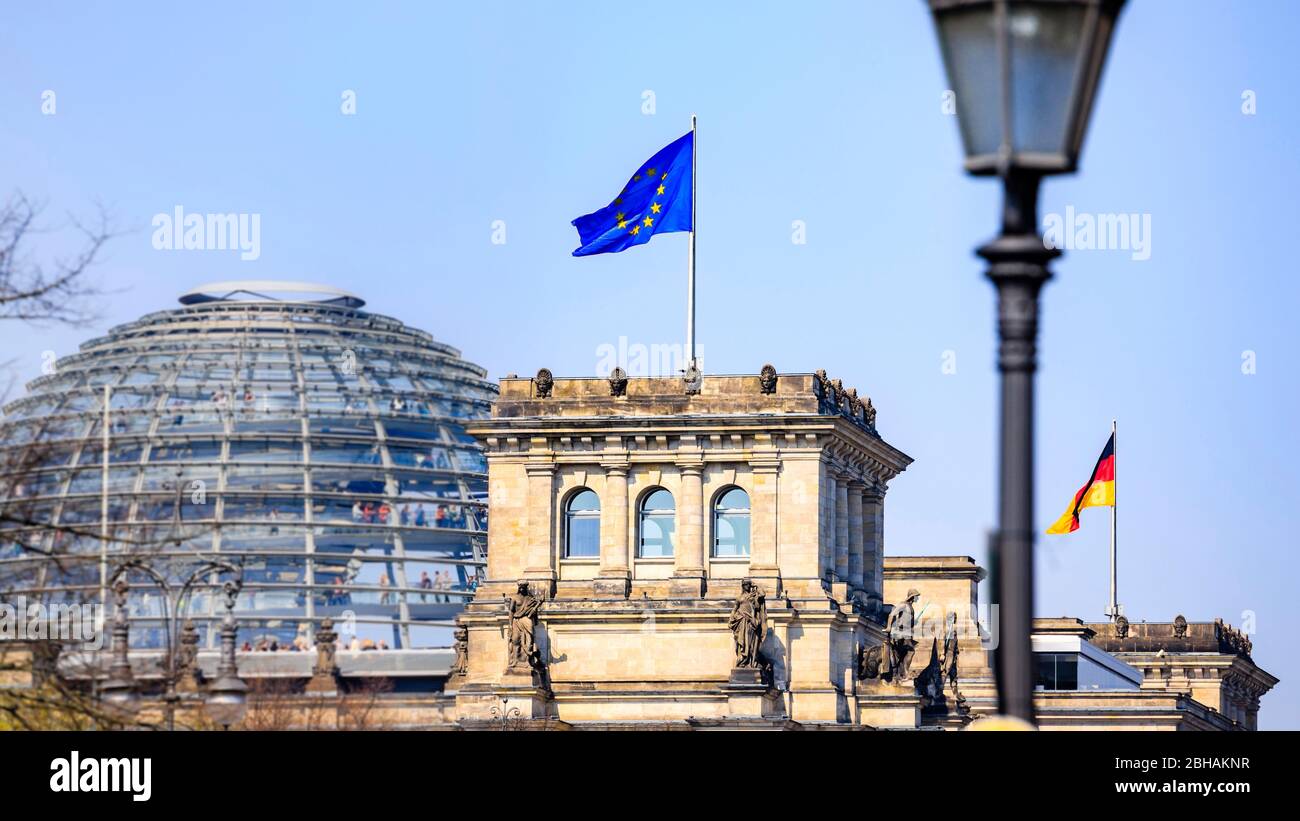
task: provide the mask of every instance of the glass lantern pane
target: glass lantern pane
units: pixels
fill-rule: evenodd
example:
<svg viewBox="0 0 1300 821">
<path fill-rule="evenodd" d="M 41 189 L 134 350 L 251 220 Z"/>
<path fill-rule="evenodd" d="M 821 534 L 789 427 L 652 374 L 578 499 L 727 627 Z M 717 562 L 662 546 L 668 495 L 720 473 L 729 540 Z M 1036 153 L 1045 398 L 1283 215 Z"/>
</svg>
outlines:
<svg viewBox="0 0 1300 821">
<path fill-rule="evenodd" d="M 1036 2 L 1011 3 L 1007 12 L 1011 62 L 1012 146 L 1017 152 L 1060 153 L 1066 150 L 1071 99 L 1073 95 L 1085 14 L 1083 5 Z"/>
<path fill-rule="evenodd" d="M 997 40 L 993 9 L 991 5 L 946 11 L 937 18 L 941 46 L 949 80 L 953 89 L 966 157 L 997 154 L 1001 139 L 1001 113 Z"/>
</svg>

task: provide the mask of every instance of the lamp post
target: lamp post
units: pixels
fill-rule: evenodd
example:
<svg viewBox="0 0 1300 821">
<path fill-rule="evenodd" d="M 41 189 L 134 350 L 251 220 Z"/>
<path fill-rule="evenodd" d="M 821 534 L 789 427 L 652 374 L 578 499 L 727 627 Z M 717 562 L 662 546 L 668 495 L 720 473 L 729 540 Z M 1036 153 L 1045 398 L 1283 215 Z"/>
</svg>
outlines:
<svg viewBox="0 0 1300 821">
<path fill-rule="evenodd" d="M 208 690 L 205 709 L 209 717 L 226 729 L 242 720 L 247 710 L 247 685 L 238 677 L 235 659 L 235 650 L 237 631 L 233 611 L 242 583 L 242 578 L 234 581 L 227 581 L 223 587 L 226 611 L 221 630 L 221 655 L 216 678 Z"/>
<path fill-rule="evenodd" d="M 950 84 L 954 91 L 967 171 L 976 176 L 999 175 L 1005 187 L 1001 234 L 975 252 L 989 264 L 987 275 L 996 288 L 999 343 L 997 362 L 1001 381 L 999 508 L 998 529 L 993 542 L 994 597 L 1001 626 L 995 661 L 1000 712 L 1032 722 L 1035 670 L 1030 640 L 1033 611 L 1033 471 L 1034 387 L 1039 291 L 1051 276 L 1047 264 L 1061 252 L 1045 245 L 1037 227 L 1037 196 L 1042 176 L 1075 172 L 1111 35 L 1124 0 L 928 0 Z"/>
<path fill-rule="evenodd" d="M 223 561 L 208 561 L 196 568 L 176 591 L 164 576 L 141 559 L 131 559 L 117 566 L 110 578 L 115 599 L 111 665 L 108 679 L 101 688 L 103 700 L 116 712 L 127 717 L 138 711 L 140 702 L 129 661 L 129 624 L 126 607 L 130 587 L 127 577 L 132 570 L 143 575 L 162 592 L 162 617 L 165 642 L 163 699 L 168 730 L 175 730 L 175 705 L 181 700 L 176 685 L 184 672 L 178 663 L 180 645 L 175 626 L 183 622 L 183 610 L 188 604 L 192 588 L 199 579 L 214 572 L 232 573 L 236 577 L 223 585 L 226 611 L 221 632 L 221 654 L 216 678 L 209 689 L 203 706 L 210 718 L 227 728 L 241 719 L 246 709 L 246 685 L 238 678 L 235 660 L 236 628 L 233 611 L 238 594 L 242 587 L 242 568 Z M 193 626 L 185 621 L 187 630 Z"/>
</svg>

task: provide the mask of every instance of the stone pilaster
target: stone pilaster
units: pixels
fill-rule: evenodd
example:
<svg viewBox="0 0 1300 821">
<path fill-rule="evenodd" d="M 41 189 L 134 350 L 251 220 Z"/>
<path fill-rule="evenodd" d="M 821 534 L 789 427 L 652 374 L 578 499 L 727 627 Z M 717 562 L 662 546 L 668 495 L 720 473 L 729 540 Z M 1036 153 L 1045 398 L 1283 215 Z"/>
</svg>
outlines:
<svg viewBox="0 0 1300 821">
<path fill-rule="evenodd" d="M 847 499 L 848 511 L 848 581 L 851 589 L 862 589 L 864 585 L 864 531 L 863 484 L 857 480 L 849 482 Z"/>
<path fill-rule="evenodd" d="M 629 533 L 628 466 L 626 460 L 602 463 L 605 473 L 605 497 L 602 501 L 600 564 L 598 577 L 593 583 L 593 593 L 603 597 L 626 597 L 630 589 L 630 580 L 628 540 Z"/>
<path fill-rule="evenodd" d="M 702 596 L 705 571 L 705 542 L 703 488 L 702 475 L 704 466 L 701 459 L 679 461 L 678 465 L 681 475 L 681 498 L 679 502 L 678 543 L 676 548 L 672 590 L 673 596 Z"/>
<path fill-rule="evenodd" d="M 819 536 L 819 575 L 823 581 L 828 581 L 833 577 L 834 563 L 834 552 L 836 533 L 835 508 L 835 481 L 833 469 L 828 456 L 823 453 L 819 479 L 819 503 L 820 515 Z"/>
<path fill-rule="evenodd" d="M 884 561 L 883 518 L 884 490 L 877 485 L 866 489 L 863 495 L 863 538 L 864 582 L 863 587 L 869 598 L 880 599 L 883 593 L 883 567 Z"/>
<path fill-rule="evenodd" d="M 525 466 L 528 479 L 527 541 L 526 552 L 527 558 L 523 574 L 526 579 L 537 582 L 545 591 L 545 597 L 552 595 L 556 578 L 555 551 L 553 543 L 555 502 L 554 493 L 555 464 L 549 459 L 530 459 Z"/>
<path fill-rule="evenodd" d="M 750 576 L 768 596 L 781 595 L 781 586 L 778 547 L 778 479 L 780 464 L 776 458 L 755 460 L 750 462 L 753 478 L 753 493 L 751 497 L 751 549 Z"/>
<path fill-rule="evenodd" d="M 835 581 L 842 582 L 848 580 L 849 570 L 849 525 L 848 502 L 848 478 L 843 475 L 836 475 L 834 480 L 835 496 L 835 532 L 834 577 Z"/>
</svg>

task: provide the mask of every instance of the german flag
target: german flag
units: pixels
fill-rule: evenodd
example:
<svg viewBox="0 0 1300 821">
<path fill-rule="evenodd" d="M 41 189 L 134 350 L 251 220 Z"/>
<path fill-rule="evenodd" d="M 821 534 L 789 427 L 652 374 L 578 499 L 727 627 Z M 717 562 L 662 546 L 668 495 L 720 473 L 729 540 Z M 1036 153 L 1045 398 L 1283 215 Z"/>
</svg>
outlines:
<svg viewBox="0 0 1300 821">
<path fill-rule="evenodd" d="M 1045 533 L 1050 534 L 1067 534 L 1080 528 L 1079 514 L 1083 508 L 1098 506 L 1115 506 L 1115 436 L 1113 432 L 1099 458 L 1089 480 L 1075 495 L 1070 505 L 1065 512 Z"/>
</svg>

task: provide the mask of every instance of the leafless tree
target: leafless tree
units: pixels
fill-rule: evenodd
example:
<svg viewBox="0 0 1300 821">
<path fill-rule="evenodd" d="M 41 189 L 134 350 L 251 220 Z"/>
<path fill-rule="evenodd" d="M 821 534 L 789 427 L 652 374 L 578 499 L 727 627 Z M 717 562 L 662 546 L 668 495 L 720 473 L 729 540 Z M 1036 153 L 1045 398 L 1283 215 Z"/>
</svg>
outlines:
<svg viewBox="0 0 1300 821">
<path fill-rule="evenodd" d="M 94 316 L 88 304 L 101 291 L 88 280 L 88 271 L 100 255 L 106 243 L 116 235 L 111 226 L 109 215 L 100 206 L 95 222 L 89 225 L 73 218 L 73 226 L 85 238 L 81 248 L 69 257 L 45 262 L 32 250 L 32 238 L 44 230 L 37 224 L 43 211 L 43 206 L 17 191 L 0 208 L 0 320 L 78 324 L 86 322 Z"/>
<path fill-rule="evenodd" d="M 61 258 L 38 249 L 39 237 L 51 231 L 43 222 L 43 206 L 17 191 L 0 205 L 0 322 L 77 325 L 94 319 L 93 300 L 104 292 L 90 280 L 89 271 L 100 257 L 105 246 L 116 235 L 109 216 L 102 206 L 91 224 L 70 217 L 71 226 L 82 238 L 76 250 Z M 98 702 L 84 685 L 90 670 L 69 670 L 67 664 L 59 665 L 59 646 L 40 642 L 34 644 L 6 643 L 0 647 L 0 673 L 16 685 L 0 689 L 0 729 L 73 729 L 120 726 L 122 721 Z M 0 441 L 0 556 L 34 554 L 48 559 L 52 572 L 68 573 L 72 560 L 66 545 L 82 537 L 98 538 L 97 527 L 52 523 L 49 505 L 41 506 L 29 492 L 41 469 L 57 462 L 59 454 L 37 435 L 26 441 Z M 37 571 L 31 563 L 7 570 L 0 591 L 0 602 L 33 582 Z M 0 398 L 6 398 L 17 381 L 12 375 L 0 379 Z M 11 372 L 12 362 L 0 362 L 0 370 Z"/>
</svg>

